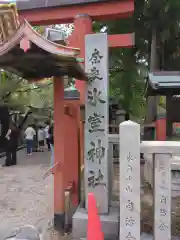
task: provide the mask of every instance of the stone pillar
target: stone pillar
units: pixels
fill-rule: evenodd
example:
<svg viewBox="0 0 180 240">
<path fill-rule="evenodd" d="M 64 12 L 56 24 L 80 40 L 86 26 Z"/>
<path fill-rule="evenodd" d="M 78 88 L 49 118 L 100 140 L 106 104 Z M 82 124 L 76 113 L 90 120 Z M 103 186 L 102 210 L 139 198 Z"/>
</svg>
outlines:
<svg viewBox="0 0 180 240">
<path fill-rule="evenodd" d="M 171 162 L 172 154 L 162 153 L 158 153 L 154 154 L 154 207 L 154 239 L 160 239 L 167 240 L 171 239 Z"/>
<path fill-rule="evenodd" d="M 108 109 L 109 111 L 108 96 L 108 39 L 106 33 L 102 33 L 96 34 L 87 35 L 85 39 L 85 69 L 88 74 L 89 72 L 89 81 L 86 88 L 87 90 L 86 94 L 85 109 L 85 160 L 84 158 L 85 166 L 85 181 L 86 203 L 87 207 L 87 196 L 89 192 L 93 192 L 95 195 L 97 203 L 99 209 L 99 213 L 104 214 L 108 213 L 108 144 L 108 126 L 109 116 Z"/>
<path fill-rule="evenodd" d="M 113 143 L 109 142 L 108 153 L 108 190 L 109 196 L 108 194 L 109 200 L 108 199 L 110 205 L 111 202 L 112 194 L 112 193 L 114 178 L 114 174 L 113 176 L 114 171 L 113 156 Z"/>
<path fill-rule="evenodd" d="M 140 240 L 140 125 L 131 121 L 126 121 L 121 123 L 119 128 L 120 140 L 120 230 L 119 239 L 133 239 Z"/>
<path fill-rule="evenodd" d="M 56 164 L 60 161 L 61 163 L 59 169 L 56 170 L 54 174 L 54 224 L 57 230 L 63 230 L 64 228 L 65 211 L 65 207 L 64 190 L 64 168 L 63 170 L 64 164 L 64 123 L 65 125 L 64 118 L 64 78 L 54 78 L 54 164 Z"/>
</svg>

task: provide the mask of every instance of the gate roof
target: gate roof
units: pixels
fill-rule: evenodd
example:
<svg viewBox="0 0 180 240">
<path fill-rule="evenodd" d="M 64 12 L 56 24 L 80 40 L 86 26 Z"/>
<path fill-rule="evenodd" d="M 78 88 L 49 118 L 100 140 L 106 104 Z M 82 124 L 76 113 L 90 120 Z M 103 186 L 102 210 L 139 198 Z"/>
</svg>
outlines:
<svg viewBox="0 0 180 240">
<path fill-rule="evenodd" d="M 164 96 L 180 94 L 180 72 L 166 71 L 160 71 L 158 72 L 149 73 L 146 84 L 146 94 L 150 96 L 157 95 L 166 95 Z"/>
<path fill-rule="evenodd" d="M 73 5 L 77 5 L 91 3 L 102 2 L 106 2 L 110 0 L 30 0 L 28 1 L 17 1 L 17 8 L 20 10 L 29 10 L 41 8 L 59 7 L 61 7 Z"/>
<path fill-rule="evenodd" d="M 44 78 L 49 78 L 53 76 L 58 76 L 56 77 L 67 75 L 75 78 L 81 80 L 85 80 L 86 76 L 84 71 L 82 67 L 79 63 L 76 57 L 79 53 L 79 49 L 72 48 L 62 45 L 57 44 L 46 39 L 34 30 L 28 22 L 24 20 L 21 24 L 17 29 L 13 29 L 13 31 L 10 35 L 6 34 L 7 38 L 3 40 L 0 46 L 0 68 L 16 74 L 27 80 L 38 80 Z M 28 49 L 26 51 L 22 48 L 22 44 L 25 44 Z M 8 28 L 0 29 L 0 31 L 7 32 Z"/>
</svg>

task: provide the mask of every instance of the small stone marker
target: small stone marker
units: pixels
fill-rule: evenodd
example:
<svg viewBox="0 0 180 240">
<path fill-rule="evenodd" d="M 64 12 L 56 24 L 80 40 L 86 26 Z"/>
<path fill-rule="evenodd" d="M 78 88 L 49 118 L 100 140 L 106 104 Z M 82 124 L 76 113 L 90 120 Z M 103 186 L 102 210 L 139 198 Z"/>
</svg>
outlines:
<svg viewBox="0 0 180 240">
<path fill-rule="evenodd" d="M 121 123 L 119 127 L 120 141 L 120 229 L 119 240 L 140 240 L 140 125 L 131 121 L 126 121 Z"/>
<path fill-rule="evenodd" d="M 172 154 L 165 154 L 157 153 L 155 154 L 154 155 L 155 166 L 154 179 L 154 239 L 158 239 L 167 240 L 171 239 L 171 162 Z"/>
<path fill-rule="evenodd" d="M 108 214 L 108 144 L 108 124 L 109 118 L 108 111 L 109 107 L 108 100 L 108 40 L 106 33 L 100 33 L 98 34 L 94 34 L 86 35 L 85 42 L 85 66 L 86 72 L 90 75 L 88 80 L 85 107 L 85 175 L 86 207 L 87 207 L 87 197 L 89 192 L 94 192 L 96 200 L 99 207 L 99 213 L 104 214 Z"/>
</svg>

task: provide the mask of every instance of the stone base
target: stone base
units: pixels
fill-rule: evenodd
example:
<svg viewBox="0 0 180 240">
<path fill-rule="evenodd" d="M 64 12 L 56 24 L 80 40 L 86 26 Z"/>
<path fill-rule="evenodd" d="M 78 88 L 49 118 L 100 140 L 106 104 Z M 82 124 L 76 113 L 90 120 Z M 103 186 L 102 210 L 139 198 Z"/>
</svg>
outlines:
<svg viewBox="0 0 180 240">
<path fill-rule="evenodd" d="M 100 217 L 101 221 L 102 229 L 104 233 L 104 238 L 107 239 L 117 239 L 117 237 L 119 234 L 119 209 L 117 204 L 111 204 L 114 206 L 110 207 L 110 211 L 108 215 L 101 215 Z M 80 208 L 79 207 L 73 216 L 72 231 L 72 236 L 74 240 L 86 239 L 87 237 L 87 221 L 88 217 L 87 212 L 85 209 Z"/>
</svg>

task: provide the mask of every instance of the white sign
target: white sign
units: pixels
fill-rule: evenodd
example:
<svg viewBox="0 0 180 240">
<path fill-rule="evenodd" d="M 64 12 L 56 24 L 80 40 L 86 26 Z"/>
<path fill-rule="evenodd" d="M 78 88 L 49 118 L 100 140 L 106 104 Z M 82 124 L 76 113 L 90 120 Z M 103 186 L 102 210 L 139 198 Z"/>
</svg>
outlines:
<svg viewBox="0 0 180 240">
<path fill-rule="evenodd" d="M 161 154 L 156 153 L 155 155 L 154 153 L 155 169 L 154 190 L 154 239 L 160 239 L 167 240 L 171 239 L 171 161 L 172 155 L 170 154 Z"/>
<path fill-rule="evenodd" d="M 119 240 L 140 240 L 140 125 L 131 121 L 127 121 L 120 124 L 119 132 L 120 136 L 120 196 L 120 231 Z"/>
<path fill-rule="evenodd" d="M 109 109 L 108 96 L 108 41 L 106 33 L 102 33 L 96 34 L 87 35 L 85 39 L 85 69 L 89 76 L 89 80 L 87 84 L 87 88 L 85 110 L 85 161 L 86 202 L 87 205 L 87 198 L 88 192 L 93 192 L 95 195 L 97 203 L 99 209 L 99 213 L 105 214 L 108 213 L 108 174 L 107 176 L 108 166 L 107 156 L 108 148 L 108 124 L 109 118 L 108 109 Z"/>
</svg>

